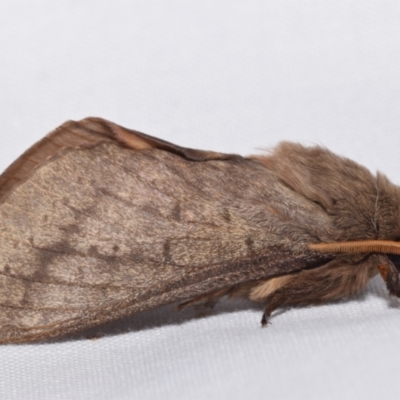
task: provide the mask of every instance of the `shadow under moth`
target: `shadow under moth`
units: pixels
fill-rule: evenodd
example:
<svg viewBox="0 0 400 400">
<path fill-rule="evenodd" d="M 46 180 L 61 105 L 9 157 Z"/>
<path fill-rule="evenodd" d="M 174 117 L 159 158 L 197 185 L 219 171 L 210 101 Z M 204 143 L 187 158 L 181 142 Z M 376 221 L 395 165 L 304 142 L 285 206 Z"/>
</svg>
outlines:
<svg viewBox="0 0 400 400">
<path fill-rule="evenodd" d="M 315 304 L 352 295 L 363 289 L 370 278 L 380 273 L 391 295 L 400 296 L 400 189 L 379 173 L 375 177 L 365 168 L 348 159 L 340 157 L 321 147 L 306 147 L 283 141 L 271 154 L 246 157 L 184 148 L 98 118 L 88 118 L 78 122 L 67 122 L 38 142 L 13 163 L 0 177 L 0 344 L 42 340 L 74 332 L 169 303 L 182 302 L 181 306 L 204 301 L 211 306 L 220 296 L 244 297 L 266 304 L 261 324 L 266 324 L 272 312 L 282 306 Z"/>
</svg>

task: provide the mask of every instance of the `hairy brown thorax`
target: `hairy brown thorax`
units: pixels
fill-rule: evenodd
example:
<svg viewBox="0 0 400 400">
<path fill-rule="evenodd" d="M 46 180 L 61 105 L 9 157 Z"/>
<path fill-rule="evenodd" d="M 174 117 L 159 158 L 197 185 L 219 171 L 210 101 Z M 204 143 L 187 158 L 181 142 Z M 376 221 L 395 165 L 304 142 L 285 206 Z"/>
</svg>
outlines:
<svg viewBox="0 0 400 400">
<path fill-rule="evenodd" d="M 399 213 L 400 191 L 382 175 L 375 177 L 364 167 L 319 147 L 306 148 L 298 144 L 281 143 L 271 155 L 249 157 L 186 149 L 98 118 L 89 118 L 79 122 L 67 122 L 36 144 L 9 167 L 0 178 L 0 342 L 6 343 L 41 340 L 79 330 L 168 303 L 185 301 L 184 305 L 203 300 L 211 304 L 222 296 L 244 296 L 267 304 L 263 324 L 276 307 L 317 303 L 353 294 L 363 289 L 370 278 L 380 272 L 392 294 L 398 295 L 398 272 L 391 260 L 374 245 L 375 241 L 398 241 L 400 237 Z M 360 252 L 340 252 L 334 247 L 312 249 L 313 244 L 372 241 L 372 247 Z"/>
</svg>

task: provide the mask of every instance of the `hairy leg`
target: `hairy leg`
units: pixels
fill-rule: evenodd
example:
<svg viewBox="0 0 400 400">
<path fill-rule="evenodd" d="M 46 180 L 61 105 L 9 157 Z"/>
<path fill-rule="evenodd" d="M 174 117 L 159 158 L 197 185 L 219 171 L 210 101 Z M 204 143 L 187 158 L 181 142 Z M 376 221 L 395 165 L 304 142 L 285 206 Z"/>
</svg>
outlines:
<svg viewBox="0 0 400 400">
<path fill-rule="evenodd" d="M 304 270 L 294 274 L 283 276 L 274 280 L 267 280 L 254 287 L 250 293 L 250 299 L 261 302 L 267 303 L 261 322 L 262 326 L 266 325 L 273 311 L 280 307 L 287 306 L 318 304 L 340 298 L 345 298 L 353 295 L 361 291 L 366 285 L 370 278 L 378 273 L 378 262 L 382 261 L 374 256 L 370 256 L 369 258 L 357 264 L 341 265 L 336 262 L 331 262 L 324 266 L 319 268 L 308 270 Z"/>
</svg>

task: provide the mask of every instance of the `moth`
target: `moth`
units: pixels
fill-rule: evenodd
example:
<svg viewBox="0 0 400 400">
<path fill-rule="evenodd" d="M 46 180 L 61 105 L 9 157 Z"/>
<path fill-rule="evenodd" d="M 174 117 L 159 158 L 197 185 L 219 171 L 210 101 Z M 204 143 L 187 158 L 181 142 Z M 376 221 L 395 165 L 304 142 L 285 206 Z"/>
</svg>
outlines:
<svg viewBox="0 0 400 400">
<path fill-rule="evenodd" d="M 391 295 L 400 296 L 399 272 L 400 264 L 400 189 L 381 174 L 374 176 L 364 167 L 320 147 L 304 147 L 299 144 L 282 142 L 271 153 L 250 157 L 184 148 L 98 118 L 88 118 L 78 122 L 67 122 L 35 144 L 11 165 L 0 177 L 0 343 L 13 343 L 43 340 L 77 331 L 169 303 L 181 302 L 181 307 L 198 302 L 213 304 L 222 296 L 243 297 L 267 304 L 261 323 L 266 324 L 272 312 L 279 307 L 315 304 L 352 295 L 362 290 L 370 279 L 377 274 L 381 275 Z"/>
</svg>

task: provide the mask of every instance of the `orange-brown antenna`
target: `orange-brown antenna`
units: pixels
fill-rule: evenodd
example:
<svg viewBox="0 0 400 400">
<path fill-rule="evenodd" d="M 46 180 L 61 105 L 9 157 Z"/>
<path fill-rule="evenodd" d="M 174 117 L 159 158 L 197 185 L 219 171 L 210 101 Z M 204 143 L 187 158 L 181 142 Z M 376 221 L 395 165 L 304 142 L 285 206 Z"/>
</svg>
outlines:
<svg viewBox="0 0 400 400">
<path fill-rule="evenodd" d="M 331 243 L 314 243 L 308 245 L 308 249 L 314 251 L 324 253 L 379 253 L 400 254 L 400 242 L 393 241 L 379 240 L 366 240 L 364 241 L 333 242 Z"/>
</svg>

